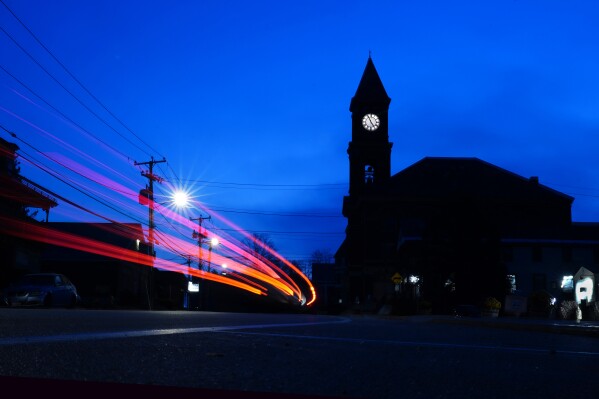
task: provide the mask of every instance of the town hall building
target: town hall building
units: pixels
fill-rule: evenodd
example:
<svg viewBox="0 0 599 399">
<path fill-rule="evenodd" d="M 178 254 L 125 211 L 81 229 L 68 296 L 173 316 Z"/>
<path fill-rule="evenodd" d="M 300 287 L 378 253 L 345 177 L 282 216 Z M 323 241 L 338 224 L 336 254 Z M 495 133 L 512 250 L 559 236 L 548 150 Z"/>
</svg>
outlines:
<svg viewBox="0 0 599 399">
<path fill-rule="evenodd" d="M 343 198 L 342 214 L 347 218 L 346 236 L 335 256 L 336 268 L 339 272 L 339 301 L 350 307 L 374 312 L 397 301 L 417 307 L 426 302 L 434 312 L 447 313 L 459 305 L 469 304 L 476 305 L 486 298 L 495 297 L 504 303 L 506 295 L 517 294 L 527 297 L 538 291 L 559 299 L 572 293 L 571 279 L 581 267 L 595 271 L 599 270 L 599 223 L 572 223 L 571 215 L 572 197 L 541 184 L 538 177 L 523 177 L 477 158 L 426 157 L 396 174 L 391 174 L 391 159 L 392 143 L 389 137 L 388 110 L 391 101 L 370 57 L 350 105 L 352 134 L 347 151 L 349 158 L 349 194 Z"/>
</svg>

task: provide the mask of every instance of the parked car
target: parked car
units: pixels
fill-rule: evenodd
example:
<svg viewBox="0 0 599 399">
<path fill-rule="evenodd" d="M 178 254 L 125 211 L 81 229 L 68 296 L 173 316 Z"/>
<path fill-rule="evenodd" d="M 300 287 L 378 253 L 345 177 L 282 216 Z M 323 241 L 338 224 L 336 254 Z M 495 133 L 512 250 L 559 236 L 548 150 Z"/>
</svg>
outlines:
<svg viewBox="0 0 599 399">
<path fill-rule="evenodd" d="M 51 273 L 41 273 L 39 274 L 31 274 L 25 275 L 11 284 L 3 290 L 3 300 L 7 306 L 15 306 L 74 307 L 80 302 L 80 298 L 75 287 L 67 277 L 61 274 Z"/>
</svg>

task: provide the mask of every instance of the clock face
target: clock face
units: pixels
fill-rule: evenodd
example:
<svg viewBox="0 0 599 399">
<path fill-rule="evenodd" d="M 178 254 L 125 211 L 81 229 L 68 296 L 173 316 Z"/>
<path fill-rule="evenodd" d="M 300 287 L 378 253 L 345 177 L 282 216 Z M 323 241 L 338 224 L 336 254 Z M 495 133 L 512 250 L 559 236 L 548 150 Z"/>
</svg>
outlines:
<svg viewBox="0 0 599 399">
<path fill-rule="evenodd" d="M 367 114 L 363 117 L 362 122 L 363 126 L 366 130 L 370 131 L 374 131 L 378 128 L 380 124 L 380 120 L 378 116 L 374 114 Z"/>
</svg>

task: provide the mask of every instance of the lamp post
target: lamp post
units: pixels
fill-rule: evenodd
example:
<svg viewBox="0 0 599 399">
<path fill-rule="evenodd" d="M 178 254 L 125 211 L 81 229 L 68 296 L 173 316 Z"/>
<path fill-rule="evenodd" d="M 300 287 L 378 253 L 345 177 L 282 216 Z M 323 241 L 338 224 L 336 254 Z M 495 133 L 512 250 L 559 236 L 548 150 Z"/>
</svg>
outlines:
<svg viewBox="0 0 599 399">
<path fill-rule="evenodd" d="M 213 247 L 217 246 L 219 243 L 219 242 L 218 238 L 214 237 L 209 241 L 209 246 L 208 265 L 208 272 L 211 272 L 211 255 Z"/>
<path fill-rule="evenodd" d="M 218 246 L 219 242 L 218 238 L 214 237 L 212 237 L 208 242 L 208 263 L 207 272 L 210 273 L 212 272 L 211 265 L 211 255 L 213 247 Z M 206 289 L 206 301 L 207 307 L 209 307 L 210 299 L 210 287 L 211 283 L 207 280 Z"/>
</svg>

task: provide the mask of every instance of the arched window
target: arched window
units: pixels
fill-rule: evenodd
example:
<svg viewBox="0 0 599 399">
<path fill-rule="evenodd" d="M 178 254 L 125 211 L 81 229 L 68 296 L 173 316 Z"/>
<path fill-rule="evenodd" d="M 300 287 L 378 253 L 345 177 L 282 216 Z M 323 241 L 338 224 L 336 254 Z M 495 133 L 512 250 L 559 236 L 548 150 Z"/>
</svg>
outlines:
<svg viewBox="0 0 599 399">
<path fill-rule="evenodd" d="M 374 180 L 374 168 L 370 165 L 366 165 L 365 168 L 364 175 L 365 183 L 368 184 L 372 184 Z"/>
</svg>

